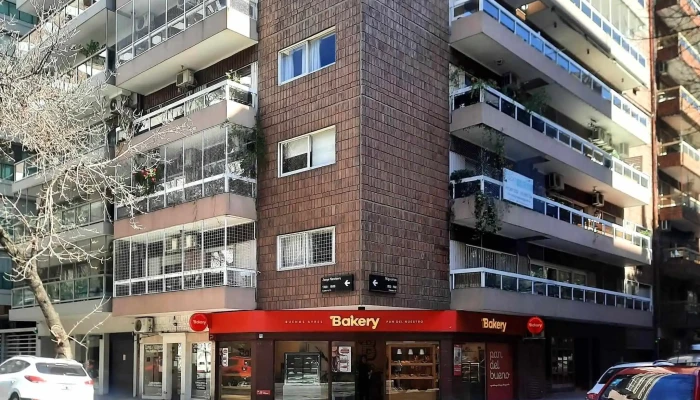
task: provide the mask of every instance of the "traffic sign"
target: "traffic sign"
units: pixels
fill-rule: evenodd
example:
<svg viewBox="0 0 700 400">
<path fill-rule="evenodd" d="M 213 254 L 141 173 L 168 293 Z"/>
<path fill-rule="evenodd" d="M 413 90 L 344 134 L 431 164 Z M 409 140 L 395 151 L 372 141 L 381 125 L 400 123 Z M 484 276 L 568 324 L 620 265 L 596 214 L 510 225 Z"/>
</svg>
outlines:
<svg viewBox="0 0 700 400">
<path fill-rule="evenodd" d="M 325 293 L 345 291 L 354 291 L 354 275 L 340 275 L 338 276 L 334 276 L 322 277 L 321 282 L 321 293 Z"/>
<path fill-rule="evenodd" d="M 369 274 L 369 290 L 371 291 L 378 292 L 395 294 L 398 290 L 398 279 L 394 277 L 383 276 L 381 275 Z"/>
</svg>

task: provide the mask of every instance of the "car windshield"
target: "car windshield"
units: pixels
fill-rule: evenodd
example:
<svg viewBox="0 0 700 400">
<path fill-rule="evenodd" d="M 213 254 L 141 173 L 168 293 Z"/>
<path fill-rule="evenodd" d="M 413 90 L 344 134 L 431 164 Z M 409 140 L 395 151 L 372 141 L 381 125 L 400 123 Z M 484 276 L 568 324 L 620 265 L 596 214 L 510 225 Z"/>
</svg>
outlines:
<svg viewBox="0 0 700 400">
<path fill-rule="evenodd" d="M 602 400 L 694 400 L 695 375 L 686 375 L 666 373 L 648 372 L 642 372 L 637 374 L 628 374 L 615 376 L 613 380 L 602 396 Z"/>
<path fill-rule="evenodd" d="M 85 376 L 87 375 L 85 371 L 82 367 L 77 365 L 61 364 L 41 363 L 37 363 L 36 368 L 40 373 L 52 375 L 73 376 Z"/>
<path fill-rule="evenodd" d="M 598 384 L 605 384 L 618 372 L 624 368 L 616 368 L 612 367 L 614 368 L 609 368 L 600 378 L 598 381 Z"/>
</svg>

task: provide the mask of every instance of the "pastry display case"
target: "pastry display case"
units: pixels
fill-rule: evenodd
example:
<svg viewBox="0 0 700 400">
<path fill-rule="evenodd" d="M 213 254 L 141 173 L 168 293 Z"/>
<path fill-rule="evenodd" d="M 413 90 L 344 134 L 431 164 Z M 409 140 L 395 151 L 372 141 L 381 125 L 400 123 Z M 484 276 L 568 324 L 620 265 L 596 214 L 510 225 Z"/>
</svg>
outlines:
<svg viewBox="0 0 700 400">
<path fill-rule="evenodd" d="M 386 348 L 389 367 L 389 373 L 387 377 L 386 388 L 387 398 L 391 400 L 436 400 L 438 396 L 438 382 L 439 348 L 436 343 L 409 342 L 411 343 L 388 343 Z"/>
</svg>

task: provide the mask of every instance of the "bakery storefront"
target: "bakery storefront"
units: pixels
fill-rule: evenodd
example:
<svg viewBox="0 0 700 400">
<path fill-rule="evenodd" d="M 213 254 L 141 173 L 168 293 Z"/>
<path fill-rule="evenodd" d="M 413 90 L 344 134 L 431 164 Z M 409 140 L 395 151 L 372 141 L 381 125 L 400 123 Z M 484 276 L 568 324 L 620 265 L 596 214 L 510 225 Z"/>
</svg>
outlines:
<svg viewBox="0 0 700 400">
<path fill-rule="evenodd" d="M 459 311 L 311 310 L 307 311 L 246 311 L 209 314 L 210 339 L 215 342 L 217 355 L 215 398 L 221 400 L 266 399 L 289 400 L 339 400 L 362 399 L 415 400 L 461 399 L 470 400 L 510 400 L 516 398 L 515 353 L 526 332 L 527 317 L 472 313 Z"/>
</svg>

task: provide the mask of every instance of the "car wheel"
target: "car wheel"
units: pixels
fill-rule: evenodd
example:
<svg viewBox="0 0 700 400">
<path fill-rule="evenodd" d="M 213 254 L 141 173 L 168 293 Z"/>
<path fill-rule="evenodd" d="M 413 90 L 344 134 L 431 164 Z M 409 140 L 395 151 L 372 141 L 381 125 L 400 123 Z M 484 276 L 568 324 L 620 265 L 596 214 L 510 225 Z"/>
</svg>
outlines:
<svg viewBox="0 0 700 400">
<path fill-rule="evenodd" d="M 15 393 L 13 393 L 10 398 L 9 400 L 19 400 L 19 396 Z"/>
</svg>

